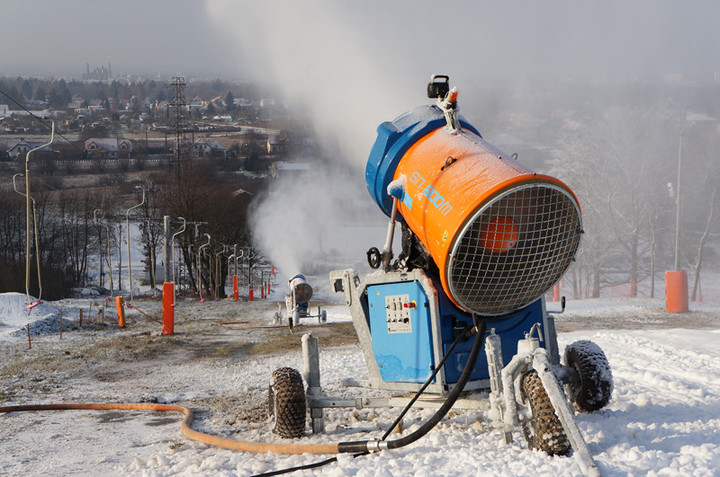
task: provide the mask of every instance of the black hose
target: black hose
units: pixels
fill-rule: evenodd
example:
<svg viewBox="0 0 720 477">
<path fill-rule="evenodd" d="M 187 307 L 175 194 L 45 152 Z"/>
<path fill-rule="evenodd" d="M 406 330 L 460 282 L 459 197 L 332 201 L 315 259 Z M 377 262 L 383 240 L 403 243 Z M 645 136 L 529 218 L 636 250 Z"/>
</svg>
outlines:
<svg viewBox="0 0 720 477">
<path fill-rule="evenodd" d="M 432 382 L 443 367 L 445 363 L 460 341 L 467 338 L 473 328 L 472 326 L 468 325 L 455 339 L 440 361 L 431 375 L 425 382 L 408 403 L 395 420 L 388 428 L 380 440 L 383 441 L 391 434 L 393 430 L 409 411 L 414 404 L 420 397 L 425 390 Z"/>
<path fill-rule="evenodd" d="M 333 457 L 328 459 L 321 461 L 303 465 L 297 466 L 290 468 L 281 469 L 276 471 L 272 471 L 260 474 L 256 474 L 249 477 L 271 477 L 281 475 L 298 471 L 303 470 L 309 470 L 317 468 L 337 461 L 337 457 Z M 365 455 L 370 452 L 366 451 L 358 454 L 352 457 L 357 457 L 361 455 Z"/>
<path fill-rule="evenodd" d="M 391 449 L 399 448 L 411 444 L 425 435 L 440 422 L 458 399 L 469 379 L 474 369 L 475 363 L 479 354 L 483 344 L 486 330 L 486 323 L 483 319 L 480 324 L 480 328 L 477 332 L 468 360 L 455 386 L 443 404 L 430 419 L 414 432 L 404 437 L 394 440 L 385 442 L 386 448 Z M 342 453 L 354 453 L 367 451 L 374 441 L 362 441 L 342 442 L 338 444 L 338 451 Z"/>
</svg>

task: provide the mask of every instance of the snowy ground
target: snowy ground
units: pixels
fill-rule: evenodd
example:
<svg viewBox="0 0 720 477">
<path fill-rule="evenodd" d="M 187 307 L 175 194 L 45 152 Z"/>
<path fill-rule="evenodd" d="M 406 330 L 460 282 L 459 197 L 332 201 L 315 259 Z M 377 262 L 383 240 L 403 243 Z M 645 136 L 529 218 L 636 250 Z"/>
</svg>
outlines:
<svg viewBox="0 0 720 477">
<path fill-rule="evenodd" d="M 196 412 L 195 429 L 248 441 L 289 442 L 268 432 L 265 404 L 269 374 L 280 365 L 303 369 L 299 345 L 301 333 L 268 326 L 283 293 L 277 291 L 266 301 L 179 301 L 174 336 L 161 336 L 159 301 L 139 298 L 128 312 L 128 328 L 120 330 L 110 308 L 101 322 L 96 313 L 103 299 L 72 299 L 37 307 L 29 314 L 24 308 L 24 295 L 0 294 L 0 405 L 65 402 L 167 402 L 188 406 Z M 616 386 L 609 407 L 597 413 L 577 415 L 577 422 L 603 475 L 718 475 L 720 467 L 720 303 L 695 304 L 687 315 L 664 314 L 662 300 L 601 299 L 572 302 L 558 319 L 560 348 L 578 339 L 591 339 L 603 348 L 610 362 Z M 0 414 L 0 475 L 36 475 L 245 476 L 318 461 L 322 456 L 257 455 L 215 448 L 186 439 L 180 432 L 180 415 L 134 412 L 68 411 Z M 409 447 L 355 459 L 341 454 L 338 462 L 302 475 L 353 476 L 580 475 L 575 460 L 529 451 L 519 429 L 513 434 L 514 444 L 506 445 L 481 412 L 453 412 L 424 438 Z M 322 385 L 327 394 L 335 396 L 363 395 L 366 391 L 342 387 L 343 378 L 363 379 L 368 374 L 352 335 L 349 313 L 337 296 L 319 292 L 331 324 L 320 326 L 311 319 L 295 330 L 312 331 L 320 338 Z M 338 442 L 380 437 L 399 411 L 389 409 L 327 410 L 327 434 L 303 438 L 307 442 Z M 411 432 L 433 413 L 427 409 L 410 412 L 404 432 Z M 62 340 L 59 333 L 59 310 L 65 319 Z M 32 348 L 28 348 L 26 322 L 31 325 Z M 83 327 L 77 327 L 81 307 L 84 311 Z"/>
</svg>

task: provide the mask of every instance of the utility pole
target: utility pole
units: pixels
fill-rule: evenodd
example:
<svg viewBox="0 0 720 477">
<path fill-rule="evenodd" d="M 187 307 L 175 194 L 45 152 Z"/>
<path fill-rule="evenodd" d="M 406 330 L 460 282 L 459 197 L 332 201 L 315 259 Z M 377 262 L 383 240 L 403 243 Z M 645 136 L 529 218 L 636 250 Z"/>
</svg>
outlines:
<svg viewBox="0 0 720 477">
<path fill-rule="evenodd" d="M 180 164 L 185 157 L 184 151 L 185 143 L 185 111 L 186 107 L 185 90 L 185 79 L 181 76 L 173 77 L 172 88 L 172 92 L 173 96 L 170 104 L 174 109 L 175 152 L 174 153 L 176 164 Z"/>
<path fill-rule="evenodd" d="M 127 249 L 128 261 L 128 271 L 129 281 L 130 301 L 131 303 L 133 298 L 132 275 L 131 247 L 131 240 L 129 220 L 129 215 L 130 211 L 138 207 L 142 206 L 145 202 L 145 191 L 144 187 L 140 186 L 136 186 L 136 189 L 139 188 L 142 190 L 142 199 L 141 203 L 131 207 L 127 209 L 126 216 Z"/>
<path fill-rule="evenodd" d="M 682 133 L 679 137 L 678 162 L 677 167 L 676 202 L 676 214 L 675 237 L 674 264 L 674 271 L 680 271 L 679 264 L 680 230 L 681 208 L 681 177 L 682 159 L 683 137 Z"/>
</svg>

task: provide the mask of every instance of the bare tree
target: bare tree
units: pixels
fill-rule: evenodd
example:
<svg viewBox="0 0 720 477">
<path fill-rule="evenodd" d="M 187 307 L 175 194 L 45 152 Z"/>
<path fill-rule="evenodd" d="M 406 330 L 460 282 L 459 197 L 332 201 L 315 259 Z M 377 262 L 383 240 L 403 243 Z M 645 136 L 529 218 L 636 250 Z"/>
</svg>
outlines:
<svg viewBox="0 0 720 477">
<path fill-rule="evenodd" d="M 705 228 L 700 238 L 697 249 L 696 260 L 694 266 L 694 272 L 693 285 L 691 297 L 691 301 L 696 301 L 697 294 L 700 278 L 701 269 L 704 257 L 704 250 L 706 242 L 709 237 L 712 226 L 716 221 L 715 210 L 715 203 L 718 193 L 718 187 L 716 181 L 709 202 L 709 208 Z"/>
<path fill-rule="evenodd" d="M 582 248 L 578 256 L 581 268 L 587 269 L 587 279 L 592 282 L 592 297 L 599 296 L 601 284 L 601 269 L 605 270 L 606 277 L 611 271 L 624 271 L 630 284 L 632 297 L 637 295 L 637 283 L 642 278 L 643 264 L 648 255 L 654 256 L 646 230 L 650 229 L 649 221 L 653 207 L 663 200 L 658 198 L 663 192 L 669 156 L 667 138 L 663 137 L 662 116 L 656 112 L 616 108 L 604 111 L 602 115 L 583 125 L 579 125 L 565 132 L 560 140 L 561 156 L 555 163 L 554 173 L 567 181 L 580 197 L 583 213 L 585 232 Z"/>
</svg>

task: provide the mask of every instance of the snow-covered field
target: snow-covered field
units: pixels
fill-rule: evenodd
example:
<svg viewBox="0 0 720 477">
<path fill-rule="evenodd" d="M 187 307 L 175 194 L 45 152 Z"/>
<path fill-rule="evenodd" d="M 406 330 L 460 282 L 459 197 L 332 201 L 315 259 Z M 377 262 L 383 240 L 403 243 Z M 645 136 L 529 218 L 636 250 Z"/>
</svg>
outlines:
<svg viewBox="0 0 720 477">
<path fill-rule="evenodd" d="M 283 294 L 276 291 L 267 301 L 179 301 L 174 337 L 160 335 L 160 303 L 145 298 L 134 304 L 151 318 L 128 309 L 128 329 L 119 330 L 106 309 L 105 323 L 99 323 L 88 307 L 94 302 L 94 311 L 103 300 L 74 299 L 37 307 L 29 314 L 24 308 L 24 295 L 0 294 L 0 405 L 64 402 L 166 402 L 189 406 L 196 412 L 195 429 L 237 439 L 267 442 L 294 442 L 274 436 L 263 419 L 270 372 L 279 366 L 303 367 L 298 347 L 266 352 L 251 351 L 265 340 L 299 341 L 302 333 L 266 328 Z M 606 352 L 616 386 L 608 408 L 596 413 L 577 415 L 577 422 L 603 475 L 720 476 L 720 303 L 696 304 L 690 314 L 670 316 L 662 312 L 662 300 L 601 299 L 568 303 L 566 313 L 558 316 L 560 348 L 578 339 L 592 339 Z M 186 439 L 180 432 L 180 415 L 141 412 L 89 411 L 0 414 L 0 475 L 36 475 L 245 476 L 316 462 L 326 456 L 253 454 L 215 448 Z M 355 476 L 580 475 L 575 459 L 529 451 L 519 428 L 513 433 L 514 443 L 506 445 L 481 412 L 454 411 L 425 437 L 408 447 L 357 458 L 340 454 L 337 462 L 299 475 Z M 339 296 L 322 295 L 330 326 L 308 322 L 295 330 L 312 331 L 320 337 L 322 386 L 329 396 L 357 396 L 370 391 L 342 387 L 343 378 L 362 379 L 368 375 L 358 347 L 338 339 L 323 347 L 325 337 L 351 319 Z M 379 438 L 398 413 L 399 409 L 326 410 L 326 434 L 305 437 L 304 442 L 326 443 Z M 66 320 L 76 324 L 80 307 L 87 313 L 83 328 L 71 331 L 67 325 L 60 341 L 57 322 L 60 307 Z M 433 413 L 430 409 L 411 412 L 405 421 L 405 433 L 411 432 Z M 38 322 L 34 328 L 30 350 L 24 324 Z"/>
</svg>

